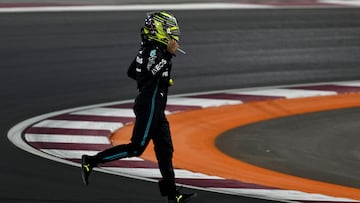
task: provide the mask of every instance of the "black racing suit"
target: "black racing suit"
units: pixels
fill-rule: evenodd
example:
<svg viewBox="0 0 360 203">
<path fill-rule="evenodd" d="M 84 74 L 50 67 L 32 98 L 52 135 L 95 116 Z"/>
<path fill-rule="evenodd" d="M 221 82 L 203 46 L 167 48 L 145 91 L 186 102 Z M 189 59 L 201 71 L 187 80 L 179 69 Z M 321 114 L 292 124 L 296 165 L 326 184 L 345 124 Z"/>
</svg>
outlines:
<svg viewBox="0 0 360 203">
<path fill-rule="evenodd" d="M 174 172 L 172 162 L 173 146 L 171 138 L 169 124 L 165 115 L 165 110 L 167 99 L 170 75 L 172 65 L 171 62 L 172 55 L 167 51 L 166 46 L 153 42 L 144 41 L 136 57 L 128 69 L 128 76 L 136 80 L 139 93 L 135 100 L 134 111 L 136 119 L 130 144 L 119 145 L 101 152 L 94 156 L 94 163 L 97 164 L 127 157 L 140 156 L 143 152 L 150 141 L 153 140 L 155 152 L 163 179 L 159 181 L 160 192 L 164 196 L 174 195 L 176 190 Z"/>
</svg>

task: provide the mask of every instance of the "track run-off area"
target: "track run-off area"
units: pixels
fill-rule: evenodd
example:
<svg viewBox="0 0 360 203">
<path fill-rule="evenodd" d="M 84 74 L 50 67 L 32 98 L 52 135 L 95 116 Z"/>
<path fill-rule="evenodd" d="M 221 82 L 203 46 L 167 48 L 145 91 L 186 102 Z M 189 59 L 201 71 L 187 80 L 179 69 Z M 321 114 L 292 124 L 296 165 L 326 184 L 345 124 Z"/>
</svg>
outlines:
<svg viewBox="0 0 360 203">
<path fill-rule="evenodd" d="M 331 180 L 324 182 L 307 177 L 301 177 L 272 170 L 236 159 L 232 154 L 227 154 L 215 144 L 217 138 L 228 130 L 264 121 L 291 116 L 360 106 L 360 83 L 354 74 L 352 79 L 346 71 L 336 70 L 334 63 L 330 65 L 329 71 L 322 75 L 320 69 L 328 65 L 322 64 L 323 56 L 314 46 L 326 44 L 327 38 L 323 37 L 314 44 L 304 45 L 311 47 L 308 55 L 299 48 L 309 61 L 309 70 L 302 69 L 293 54 L 298 51 L 297 47 L 290 52 L 274 51 L 275 56 L 267 55 L 272 46 L 270 39 L 259 50 L 235 51 L 231 52 L 222 60 L 219 53 L 225 50 L 220 39 L 198 44 L 195 40 L 201 41 L 196 30 L 189 30 L 198 26 L 185 24 L 184 39 L 187 29 L 199 39 L 185 40 L 184 47 L 189 50 L 187 57 L 191 57 L 197 47 L 217 47 L 217 52 L 212 63 L 201 55 L 198 59 L 203 59 L 203 68 L 190 70 L 188 75 L 198 75 L 198 78 L 187 77 L 187 72 L 178 72 L 179 78 L 175 80 L 174 95 L 169 97 L 167 112 L 171 127 L 173 140 L 175 147 L 174 161 L 176 168 L 177 183 L 187 187 L 217 194 L 226 194 L 237 196 L 233 201 L 258 202 L 262 200 L 286 202 L 360 202 L 359 188 L 332 183 Z M 56 172 L 50 176 L 62 175 L 62 171 L 75 171 L 62 164 L 78 167 L 81 154 L 92 154 L 114 145 L 128 142 L 132 129 L 134 118 L 132 110 L 132 99 L 122 99 L 134 96 L 127 87 L 134 86 L 127 81 L 121 82 L 121 99 L 117 100 L 113 95 L 118 86 L 118 80 L 109 88 L 101 86 L 83 96 L 80 89 L 94 88 L 93 81 L 76 86 L 71 85 L 71 80 L 77 80 L 77 76 L 84 76 L 69 69 L 64 71 L 61 84 L 68 82 L 83 100 L 68 96 L 63 91 L 53 100 L 50 92 L 55 93 L 53 86 L 48 87 L 50 91 L 36 92 L 39 86 L 45 87 L 46 83 L 32 82 L 28 102 L 37 96 L 45 100 L 38 100 L 39 110 L 20 110 L 27 112 L 26 116 L 19 114 L 6 131 L 7 138 L 18 147 L 37 156 L 61 163 Z M 239 11 L 247 10 L 266 13 L 267 8 L 275 13 L 283 9 L 289 9 L 294 11 L 318 9 L 345 9 L 359 6 L 358 1 L 321 0 L 290 3 L 251 4 L 237 3 L 214 3 L 135 5 L 77 5 L 66 3 L 38 3 L 34 4 L 22 3 L 0 3 L 0 15 L 50 15 L 64 12 L 77 17 L 78 12 L 91 16 L 91 12 L 114 12 L 114 16 L 120 16 L 116 12 L 133 12 L 153 10 L 174 10 L 179 13 L 206 10 L 224 10 L 225 18 Z M 122 160 L 102 165 L 95 170 L 131 179 L 125 179 L 129 185 L 121 186 L 121 190 L 131 187 L 133 179 L 149 182 L 153 188 L 160 176 L 151 145 L 141 157 Z M 69 49 L 74 55 L 68 58 L 47 51 L 39 61 L 35 61 L 39 50 L 48 48 L 46 43 L 37 43 L 34 52 L 29 52 L 32 58 L 24 61 L 11 61 L 11 54 L 7 54 L 8 58 L 3 60 L 8 67 L 20 67 L 13 64 L 29 63 L 35 69 L 53 59 L 57 65 L 65 64 L 74 57 L 83 57 L 81 50 L 76 48 L 82 39 L 74 39 L 76 45 L 67 47 L 66 31 L 58 43 L 64 45 L 59 51 Z M 224 71 L 230 71 L 229 81 L 220 81 L 221 75 L 216 73 L 213 64 L 234 63 L 239 59 L 250 66 L 253 55 L 261 55 L 246 80 L 236 79 L 234 71 L 246 74 L 246 70 L 233 69 L 224 67 Z M 21 51 L 11 44 L 3 45 L 12 53 L 18 51 L 17 57 L 23 57 L 40 35 L 30 35 L 37 30 L 27 31 L 30 26 L 21 28 L 27 32 L 18 32 L 15 37 L 26 44 Z M 0 197 L 11 202 L 16 201 L 42 202 L 47 201 L 64 201 L 84 202 L 81 196 L 74 199 L 53 195 L 55 199 L 46 195 L 16 200 L 8 193 Z M 97 55 L 112 61 L 101 49 L 118 49 L 110 45 L 113 39 L 110 35 L 105 45 L 93 41 L 90 50 L 99 50 Z M 120 200 L 130 202 L 157 202 L 156 198 L 124 197 L 119 196 Z M 299 78 L 291 78 L 285 67 L 288 63 L 299 69 Z M 290 26 L 294 38 L 300 37 L 301 33 L 295 32 L 290 24 L 281 24 L 275 14 L 268 14 L 276 19 L 275 27 Z M 262 26 L 269 28 L 262 20 L 258 25 L 242 24 L 238 29 L 251 30 Z M 40 160 L 44 165 L 35 166 L 39 171 L 29 169 L 30 174 L 45 173 L 48 162 Z M 184 62 L 178 56 L 180 64 L 175 66 L 197 66 L 194 59 Z M 247 41 L 243 41 L 245 47 L 261 36 L 261 32 L 257 32 Z M 356 53 L 357 38 L 354 45 L 346 44 L 349 38 L 344 37 L 343 44 L 351 48 L 355 57 Z M 356 59 L 351 56 L 340 55 L 352 65 L 356 66 Z M 312 40 L 322 34 L 319 30 L 304 36 Z M 294 41 L 289 44 L 278 44 L 286 48 L 303 46 Z M 116 200 L 92 199 L 88 198 L 85 202 L 112 202 Z M 57 104 L 56 111 L 40 110 L 42 105 L 51 110 L 51 103 Z M 232 33 L 227 31 L 225 42 L 234 35 L 243 35 L 238 31 Z M 273 41 L 277 31 L 271 28 L 267 36 Z M 330 56 L 338 52 L 332 48 L 338 42 L 333 42 L 328 50 Z M 29 34 L 30 41 L 22 41 L 19 33 Z M 74 69 L 81 72 L 81 62 L 75 59 Z M 145 192 L 149 187 L 141 186 L 136 182 L 133 187 Z M 57 29 L 50 30 L 49 39 L 56 39 L 55 34 Z M 62 186 L 53 186 L 49 184 L 49 188 L 65 189 L 66 183 Z M 44 80 L 45 76 L 34 74 L 34 79 Z M 99 173 L 95 173 L 91 178 L 98 182 Z M 80 31 L 86 38 L 92 36 L 84 30 Z M 64 172 L 63 177 L 80 175 Z M 270 70 L 266 70 L 262 63 L 269 63 Z M 20 185 L 21 181 L 12 183 L 8 182 L 10 186 Z M 209 14 L 197 13 L 196 16 L 201 18 Z M 25 22 L 30 19 L 25 18 L 13 23 Z M 60 18 L 53 19 L 63 27 Z M 132 39 L 123 45 L 132 50 L 129 46 Z M 228 24 L 216 24 L 226 29 Z M 237 54 L 249 59 L 235 58 Z M 120 59 L 129 61 L 126 54 Z M 277 60 L 281 61 L 280 66 L 273 62 Z M 211 25 L 206 25 L 204 29 L 211 29 Z M 20 159 L 13 154 L 12 160 Z M 209 35 L 216 36 L 220 33 L 215 32 Z M 42 27 L 37 32 L 49 29 Z M 35 23 L 44 24 L 43 19 Z M 122 37 L 126 36 L 130 33 L 121 33 Z M 341 67 L 341 60 L 335 60 Z M 110 78 L 105 76 L 102 83 Z M 107 16 L 98 21 L 106 21 Z M 112 179 L 105 177 L 104 182 Z M 256 83 L 253 78 L 260 78 Z M 50 79 L 47 83 L 54 85 Z M 9 93 L 11 99 L 16 97 Z M 4 71 L 3 77 L 9 72 Z M 316 81 L 331 81 L 318 83 Z M 256 44 L 255 48 L 263 45 Z M 90 20 L 87 25 L 92 26 Z M 339 31 L 338 36 L 344 33 Z"/>
</svg>

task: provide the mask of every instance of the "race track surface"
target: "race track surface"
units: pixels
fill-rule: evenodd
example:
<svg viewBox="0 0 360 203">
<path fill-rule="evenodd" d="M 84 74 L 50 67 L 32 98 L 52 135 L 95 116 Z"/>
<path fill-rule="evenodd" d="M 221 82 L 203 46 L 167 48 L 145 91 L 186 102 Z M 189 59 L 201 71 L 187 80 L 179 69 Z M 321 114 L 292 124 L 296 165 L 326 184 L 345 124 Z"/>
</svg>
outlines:
<svg viewBox="0 0 360 203">
<path fill-rule="evenodd" d="M 230 130 L 217 139 L 217 145 L 222 151 L 235 157 L 240 160 L 259 166 L 281 172 L 324 182 L 329 182 L 356 188 L 360 188 L 359 180 L 360 174 L 359 165 L 359 160 L 360 148 L 358 144 L 359 138 L 358 134 L 360 126 L 359 122 L 360 108 L 349 108 L 345 109 L 306 114 L 270 120 Z"/>
<path fill-rule="evenodd" d="M 5 202 L 157 202 L 162 201 L 159 196 L 156 184 L 98 173 L 91 186 L 86 188 L 80 184 L 79 168 L 68 166 L 34 156 L 18 149 L 7 140 L 7 131 L 15 124 L 27 118 L 48 112 L 86 105 L 133 98 L 136 94 L 135 84 L 126 77 L 126 69 L 138 47 L 138 33 L 145 12 L 103 12 L 84 13 L 0 14 L 0 59 L 1 63 L 0 76 L 0 122 L 1 144 L 0 151 L 3 155 L 0 167 L 1 190 L 0 201 Z M 176 11 L 182 27 L 182 37 L 181 46 L 188 52 L 187 56 L 179 55 L 174 61 L 175 86 L 171 90 L 171 94 L 246 87 L 328 81 L 355 80 L 360 77 L 360 38 L 360 9 L 349 8 L 345 9 L 313 9 L 225 11 Z M 264 202 L 266 201 L 199 191 L 199 202 Z M 356 112 L 352 114 L 339 113 L 331 114 L 338 119 L 350 119 L 356 116 Z"/>
</svg>

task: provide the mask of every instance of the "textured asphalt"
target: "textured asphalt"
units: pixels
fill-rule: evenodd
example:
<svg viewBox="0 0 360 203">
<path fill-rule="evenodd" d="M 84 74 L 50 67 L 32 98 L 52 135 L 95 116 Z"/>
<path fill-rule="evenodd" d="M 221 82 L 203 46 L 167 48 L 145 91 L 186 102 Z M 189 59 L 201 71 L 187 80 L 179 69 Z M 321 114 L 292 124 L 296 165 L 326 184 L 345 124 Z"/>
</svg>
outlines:
<svg viewBox="0 0 360 203">
<path fill-rule="evenodd" d="M 356 188 L 360 188 L 360 149 L 359 142 L 360 122 L 359 118 L 360 114 L 360 108 L 345 109 L 314 113 L 288 117 L 266 121 L 230 130 L 216 140 L 217 145 L 222 151 L 243 161 L 277 171 L 297 176 Z"/>
<path fill-rule="evenodd" d="M 160 202 L 160 198 L 156 184 L 99 173 L 94 176 L 91 185 L 87 187 L 82 186 L 79 174 L 79 168 L 68 166 L 40 158 L 18 149 L 7 140 L 7 131 L 15 124 L 27 118 L 41 114 L 73 107 L 133 98 L 136 94 L 135 83 L 126 77 L 126 70 L 139 46 L 139 28 L 143 24 L 144 12 L 100 12 L 90 13 L 83 13 L 0 14 L 0 140 L 2 159 L 0 163 L 0 202 Z M 175 86 L 172 87 L 171 94 L 235 88 L 300 83 L 360 79 L 360 9 L 347 8 L 322 10 L 314 9 L 223 11 L 181 11 L 173 12 L 179 17 L 183 35 L 181 45 L 189 54 L 176 57 L 174 61 L 174 71 Z M 234 196 L 199 192 L 198 202 L 265 202 Z M 340 112 L 331 115 L 339 119 L 347 119 L 348 114 Z"/>
</svg>

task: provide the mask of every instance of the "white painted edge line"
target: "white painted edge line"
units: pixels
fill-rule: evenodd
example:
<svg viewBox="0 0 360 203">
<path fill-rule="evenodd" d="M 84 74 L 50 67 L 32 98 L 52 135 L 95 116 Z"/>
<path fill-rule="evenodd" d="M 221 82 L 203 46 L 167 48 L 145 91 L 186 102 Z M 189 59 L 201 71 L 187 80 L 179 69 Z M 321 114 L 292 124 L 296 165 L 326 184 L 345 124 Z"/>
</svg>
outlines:
<svg viewBox="0 0 360 203">
<path fill-rule="evenodd" d="M 96 108 L 79 111 L 73 112 L 69 114 L 74 115 L 86 115 L 90 116 L 94 115 L 99 116 L 109 116 L 120 117 L 124 117 L 135 118 L 135 113 L 134 115 L 133 109 L 128 108 L 130 109 L 124 108 L 126 109 L 118 108 L 111 108 L 105 107 L 107 108 L 98 107 L 100 108 Z"/>
<path fill-rule="evenodd" d="M 260 4 L 252 4 L 230 3 L 184 3 L 176 4 L 172 3 L 166 4 L 141 4 L 119 5 L 93 5 L 71 6 L 46 6 L 36 7 L 36 5 L 33 7 L 18 7 L 0 8 L 0 13 L 18 13 L 41 12 L 96 12 L 119 11 L 140 11 L 163 10 L 227 10 L 250 9 L 289 9 L 304 8 L 308 9 L 317 8 L 329 8 L 349 6 L 360 6 L 360 4 L 356 2 L 351 2 L 351 3 L 339 0 L 323 0 L 323 2 L 318 1 L 322 3 L 333 4 L 331 5 L 315 5 L 311 6 L 291 5 L 279 6 Z"/>
<path fill-rule="evenodd" d="M 142 177 L 133 175 L 132 174 L 124 173 L 124 171 L 118 170 L 116 171 L 112 169 L 114 168 L 108 167 L 102 167 L 100 168 L 94 168 L 94 170 L 105 173 L 115 175 L 146 181 L 151 182 L 157 183 L 159 181 L 158 180 L 146 177 Z M 183 184 L 178 184 L 177 182 L 177 185 L 186 187 L 187 188 L 195 189 L 197 190 L 211 192 L 215 193 L 233 195 L 237 195 L 231 191 L 223 190 L 218 190 L 218 188 L 214 188 L 210 187 L 207 188 L 189 185 Z M 268 197 L 261 197 L 251 194 L 240 194 L 242 195 L 237 194 L 238 196 L 247 197 L 251 198 L 268 200 L 273 201 L 288 203 L 302 203 L 302 202 L 290 200 L 279 199 Z"/>
<path fill-rule="evenodd" d="M 54 155 L 61 158 L 68 159 L 81 159 L 81 156 L 84 154 L 90 155 L 94 155 L 98 153 L 100 151 L 90 150 L 72 150 L 54 149 L 41 149 L 41 151 L 45 152 L 45 153 Z M 144 161 L 142 158 L 138 157 L 131 157 L 129 158 L 125 158 L 121 160 L 128 161 Z"/>
<path fill-rule="evenodd" d="M 173 97 L 172 97 L 168 99 L 167 104 L 170 105 L 174 105 L 193 106 L 200 106 L 203 108 L 210 107 L 214 107 L 226 105 L 231 105 L 240 104 L 243 102 L 234 100 L 218 99 L 211 99 L 193 98 Z"/>
<path fill-rule="evenodd" d="M 267 198 L 267 197 L 276 198 L 284 198 L 291 200 L 307 201 L 314 202 L 318 202 L 316 201 L 323 202 L 359 202 L 359 201 L 346 198 L 331 197 L 331 196 L 321 194 L 307 193 L 299 191 L 292 190 L 272 189 L 271 190 L 267 189 L 258 189 L 238 188 L 216 188 L 217 190 L 224 191 L 231 191 L 232 193 L 239 194 L 255 195 Z"/>
<path fill-rule="evenodd" d="M 67 143 L 96 144 L 112 144 L 106 136 L 81 135 L 66 135 L 46 134 L 38 134 L 28 133 L 26 134 L 25 135 L 25 139 L 29 142 L 35 142 L 56 143 Z"/>
<path fill-rule="evenodd" d="M 337 4 L 345 5 L 350 6 L 360 6 L 360 1 L 358 0 L 318 0 L 319 3 Z"/>
<path fill-rule="evenodd" d="M 105 122 L 85 121 L 76 121 L 56 120 L 45 120 L 43 121 L 38 123 L 33 126 L 36 127 L 45 127 L 50 128 L 77 129 L 82 129 L 101 130 L 109 130 L 112 132 L 124 126 L 122 123 L 114 122 Z"/>
<path fill-rule="evenodd" d="M 360 81 L 347 81 L 345 82 L 338 82 L 332 83 L 335 85 L 349 86 L 360 87 Z"/>
<path fill-rule="evenodd" d="M 311 90 L 291 89 L 282 89 L 278 88 L 280 89 L 269 89 L 263 90 L 249 91 L 231 92 L 229 93 L 237 94 L 241 94 L 259 96 L 275 96 L 284 97 L 289 99 L 294 98 L 310 97 L 317 96 L 324 96 L 335 95 L 338 93 L 334 91 L 329 91 Z"/>
<path fill-rule="evenodd" d="M 157 168 L 131 168 L 111 167 L 100 167 L 106 170 L 110 170 L 129 174 L 136 176 L 145 176 L 148 178 L 161 178 L 161 174 L 159 169 Z M 176 179 L 177 178 L 182 178 L 189 179 L 193 178 L 200 179 L 212 179 L 222 180 L 223 178 L 215 176 L 209 176 L 201 173 L 193 172 L 187 170 L 181 169 L 174 169 Z"/>
<path fill-rule="evenodd" d="M 261 9 L 276 8 L 273 6 L 268 5 L 248 4 L 224 3 L 190 3 L 176 4 L 172 3 L 170 4 L 142 4 L 120 5 L 94 5 L 72 6 L 56 6 L 34 7 L 22 7 L 0 8 L 0 12 L 5 13 L 14 13 L 37 12 L 91 12 L 95 11 L 99 12 L 104 11 L 138 11 L 161 10 L 215 10 L 238 9 Z"/>
<path fill-rule="evenodd" d="M 42 151 L 48 154 L 50 154 L 54 156 L 56 156 L 60 158 L 67 159 L 80 159 L 83 154 L 92 155 L 94 155 L 98 153 L 100 151 L 86 150 L 71 150 L 53 149 L 39 149 Z"/>
</svg>

